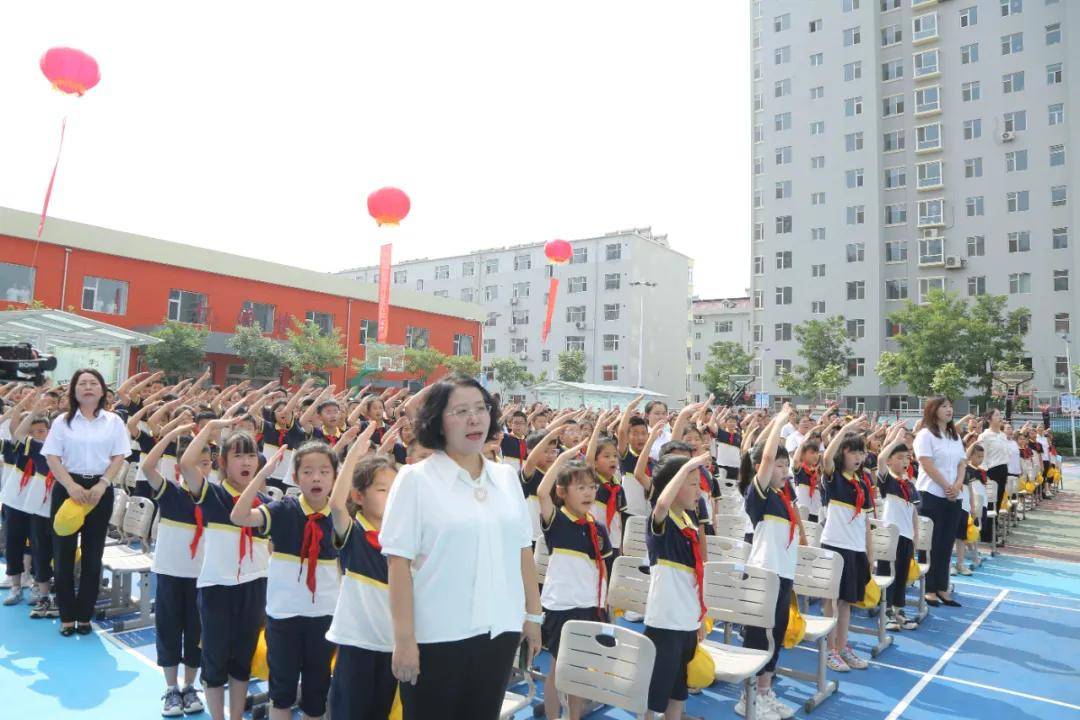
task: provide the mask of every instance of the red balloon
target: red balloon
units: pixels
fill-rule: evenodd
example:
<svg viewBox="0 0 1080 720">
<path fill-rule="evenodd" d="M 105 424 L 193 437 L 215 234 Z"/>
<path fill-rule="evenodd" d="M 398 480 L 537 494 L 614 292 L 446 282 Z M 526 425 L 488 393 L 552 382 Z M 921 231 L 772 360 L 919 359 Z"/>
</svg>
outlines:
<svg viewBox="0 0 1080 720">
<path fill-rule="evenodd" d="M 572 256 L 572 246 L 568 241 L 557 239 L 546 242 L 544 251 L 547 259 L 551 262 L 557 264 L 563 264 L 569 262 Z"/>
<path fill-rule="evenodd" d="M 100 80 L 100 74 L 97 62 L 89 55 L 77 49 L 62 47 L 54 47 L 45 52 L 40 60 L 40 67 L 43 73 L 56 89 L 68 94 L 75 94 L 81 96 L 96 85 Z"/>
<path fill-rule="evenodd" d="M 384 187 L 370 194 L 367 199 L 367 205 L 369 213 L 376 221 L 379 226 L 386 225 L 396 225 L 409 214 L 411 203 L 409 197 L 399 189 L 391 187 Z"/>
</svg>

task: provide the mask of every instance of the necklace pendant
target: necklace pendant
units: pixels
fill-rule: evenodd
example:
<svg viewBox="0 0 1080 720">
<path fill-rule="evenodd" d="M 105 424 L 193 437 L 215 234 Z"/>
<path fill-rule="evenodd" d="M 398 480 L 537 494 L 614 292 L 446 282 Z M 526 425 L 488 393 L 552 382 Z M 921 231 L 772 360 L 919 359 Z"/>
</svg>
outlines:
<svg viewBox="0 0 1080 720">
<path fill-rule="evenodd" d="M 475 487 L 474 490 L 474 497 L 477 501 L 482 502 L 486 500 L 488 492 L 485 487 Z"/>
</svg>

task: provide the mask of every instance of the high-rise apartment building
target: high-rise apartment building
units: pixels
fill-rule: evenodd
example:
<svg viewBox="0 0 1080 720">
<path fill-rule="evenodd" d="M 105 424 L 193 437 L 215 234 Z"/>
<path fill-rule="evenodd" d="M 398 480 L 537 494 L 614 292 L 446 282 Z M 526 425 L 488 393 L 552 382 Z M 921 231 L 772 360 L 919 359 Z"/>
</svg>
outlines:
<svg viewBox="0 0 1080 720">
<path fill-rule="evenodd" d="M 487 371 L 493 358 L 509 357 L 523 364 L 535 377 L 558 378 L 558 354 L 568 350 L 582 350 L 586 358 L 585 383 L 640 387 L 665 394 L 672 406 L 682 406 L 689 390 L 688 364 L 692 260 L 671 248 L 665 235 L 654 235 L 650 228 L 638 228 L 570 242 L 574 252 L 568 265 L 554 266 L 545 261 L 543 242 L 469 252 L 463 255 L 394 262 L 391 275 L 394 286 L 451 299 L 479 304 L 487 314 L 481 349 L 481 363 Z M 553 275 L 560 281 L 550 334 L 545 343 L 541 340 L 549 283 Z M 378 267 L 363 267 L 338 273 L 365 283 L 378 283 Z M 500 390 L 493 375 L 489 373 L 490 387 Z"/>
<path fill-rule="evenodd" d="M 1073 115 L 1080 107 L 1070 100 L 1071 73 L 1080 69 L 1080 15 L 1075 3 L 1059 0 L 756 0 L 753 4 L 753 128 L 752 329 L 764 389 L 778 396 L 777 375 L 800 360 L 792 328 L 807 319 L 843 315 L 854 350 L 847 366 L 852 383 L 843 391 L 851 408 L 903 408 L 915 400 L 879 383 L 873 369 L 882 350 L 896 349 L 888 314 L 941 288 L 968 298 L 982 294 L 1007 295 L 1009 308 L 1029 307 L 1031 319 L 1026 348 L 1039 398 L 1050 399 L 1064 391 L 1068 371 L 1063 338 L 1078 312 L 1076 288 L 1077 254 L 1077 159 Z"/>
</svg>

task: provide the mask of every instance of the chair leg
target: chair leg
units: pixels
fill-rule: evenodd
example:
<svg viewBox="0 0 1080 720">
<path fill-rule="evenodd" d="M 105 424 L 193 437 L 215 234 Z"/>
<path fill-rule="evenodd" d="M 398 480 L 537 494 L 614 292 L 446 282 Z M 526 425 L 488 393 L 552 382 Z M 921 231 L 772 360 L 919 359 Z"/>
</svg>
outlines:
<svg viewBox="0 0 1080 720">
<path fill-rule="evenodd" d="M 872 656 L 876 657 L 882 653 L 892 643 L 893 637 L 887 633 L 885 628 L 886 620 L 886 603 L 885 599 L 886 591 L 883 589 L 879 600 L 877 622 L 877 635 L 878 643 L 871 651 Z"/>
</svg>

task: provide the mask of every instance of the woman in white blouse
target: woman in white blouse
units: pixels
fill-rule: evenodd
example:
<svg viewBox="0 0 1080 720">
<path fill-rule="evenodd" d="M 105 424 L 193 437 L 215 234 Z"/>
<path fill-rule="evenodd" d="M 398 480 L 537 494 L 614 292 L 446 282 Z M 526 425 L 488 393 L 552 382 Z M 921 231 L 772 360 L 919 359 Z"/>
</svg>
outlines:
<svg viewBox="0 0 1080 720">
<path fill-rule="evenodd" d="M 53 517 L 67 498 L 91 508 L 78 532 L 68 536 L 54 535 L 54 585 L 61 623 L 60 635 L 89 634 L 92 630 L 90 623 L 99 592 L 105 539 L 114 499 L 112 485 L 131 451 L 130 440 L 125 424 L 116 414 L 105 410 L 105 381 L 98 371 L 86 368 L 75 371 L 68 388 L 68 412 L 60 415 L 53 422 L 42 449 L 56 483 L 52 492 L 51 513 Z M 74 576 L 76 547 L 81 547 L 80 586 L 76 595 Z"/>
<path fill-rule="evenodd" d="M 963 444 L 953 424 L 953 406 L 948 398 L 936 396 L 928 399 L 924 406 L 923 426 L 914 439 L 914 453 L 920 465 L 916 486 L 921 495 L 920 514 L 930 518 L 934 523 L 929 561 L 930 567 L 926 579 L 925 598 L 930 606 L 960 606 L 949 593 L 949 570 L 953 546 L 961 515 L 961 494 L 967 460 Z"/>
<path fill-rule="evenodd" d="M 1004 421 L 1002 413 L 997 408 L 989 410 L 986 416 L 988 426 L 979 436 L 978 441 L 983 447 L 985 452 L 983 465 L 987 474 L 987 479 L 997 483 L 997 495 L 995 507 L 1001 507 L 1004 501 L 1008 477 L 1009 453 L 1009 440 L 1004 431 Z M 982 541 L 991 542 L 993 538 L 991 524 L 988 518 L 984 516 L 982 524 Z"/>
<path fill-rule="evenodd" d="M 401 469 L 390 492 L 379 537 L 383 554 L 388 557 L 390 599 L 394 630 L 393 672 L 400 682 L 404 720 L 426 720 L 434 717 L 465 720 L 493 720 L 498 717 L 514 658 L 524 632 L 531 659 L 539 649 L 542 612 L 532 550 L 532 524 L 518 475 L 510 466 L 485 460 L 480 451 L 498 430 L 498 409 L 488 392 L 471 378 L 456 377 L 438 382 L 428 390 L 415 423 L 418 442 L 436 452 L 429 458 Z"/>
</svg>

